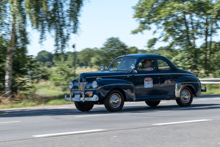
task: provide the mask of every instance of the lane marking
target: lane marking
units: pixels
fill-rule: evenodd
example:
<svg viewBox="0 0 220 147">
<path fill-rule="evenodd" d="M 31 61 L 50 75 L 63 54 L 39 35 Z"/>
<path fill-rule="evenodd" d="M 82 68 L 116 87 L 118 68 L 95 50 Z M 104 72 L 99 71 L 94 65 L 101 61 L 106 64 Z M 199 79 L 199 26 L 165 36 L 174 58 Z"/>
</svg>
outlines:
<svg viewBox="0 0 220 147">
<path fill-rule="evenodd" d="M 171 110 L 184 110 L 197 109 L 210 108 L 217 107 L 214 105 L 212 106 L 194 106 L 183 108 L 174 108 Z M 220 108 L 219 105 L 218 107 Z"/>
<path fill-rule="evenodd" d="M 213 121 L 210 119 L 202 119 L 198 120 L 194 120 L 184 121 L 174 122 L 162 123 L 158 123 L 152 125 L 157 126 L 170 125 L 180 124 L 187 123 L 191 123 L 200 122 Z"/>
<path fill-rule="evenodd" d="M 50 137 L 54 136 L 69 135 L 78 134 L 91 133 L 98 132 L 107 131 L 103 129 L 96 129 L 94 130 L 87 130 L 81 131 L 69 132 L 57 133 L 49 134 L 35 135 L 31 136 L 37 138 L 44 137 Z"/>
<path fill-rule="evenodd" d="M 83 117 L 96 117 L 96 116 L 106 116 L 106 115 L 113 115 L 113 114 L 98 114 L 98 115 L 79 115 L 79 116 L 75 116 L 76 118 L 83 118 Z M 115 115 L 115 114 L 114 114 Z"/>
<path fill-rule="evenodd" d="M 13 123 L 17 123 L 22 121 L 9 121 L 7 122 L 0 122 L 0 124 Z"/>
</svg>

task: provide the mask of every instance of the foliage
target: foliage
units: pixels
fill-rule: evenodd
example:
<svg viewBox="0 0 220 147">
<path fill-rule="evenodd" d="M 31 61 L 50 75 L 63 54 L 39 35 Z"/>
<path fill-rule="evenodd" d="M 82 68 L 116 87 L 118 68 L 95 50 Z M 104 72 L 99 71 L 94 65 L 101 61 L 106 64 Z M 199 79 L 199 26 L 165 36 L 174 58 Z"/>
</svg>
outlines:
<svg viewBox="0 0 220 147">
<path fill-rule="evenodd" d="M 217 33 L 220 28 L 220 1 L 212 0 L 175 0 L 163 0 L 159 1 L 153 0 L 140 0 L 134 8 L 135 12 L 134 18 L 139 22 L 138 28 L 133 31 L 134 34 L 148 30 L 152 29 L 152 25 L 156 25 L 155 34 L 159 31 L 162 32 L 158 38 L 153 38 L 148 41 L 148 47 L 152 47 L 158 41 L 170 42 L 167 47 L 172 48 L 183 50 L 175 59 L 176 60 L 187 61 L 187 65 L 185 67 L 190 70 L 197 74 L 202 68 L 207 76 L 213 71 L 209 65 L 213 63 L 212 57 L 216 53 L 212 48 L 212 42 L 213 36 L 217 34 Z M 204 39 L 204 46 L 198 48 L 198 39 Z"/>
<path fill-rule="evenodd" d="M 91 61 L 92 57 L 94 57 L 96 55 L 97 49 L 93 49 L 87 48 L 79 52 L 77 57 L 78 61 L 78 64 L 82 66 L 89 67 L 87 66 L 91 67 L 93 66 L 93 65 Z"/>
<path fill-rule="evenodd" d="M 47 51 L 43 50 L 39 52 L 35 59 L 40 62 L 43 62 L 45 64 L 47 62 L 52 62 L 53 60 L 53 54 Z"/>
<path fill-rule="evenodd" d="M 11 88 L 13 84 L 13 74 L 13 61 L 14 53 L 15 49 L 21 50 L 22 57 L 26 52 L 26 46 L 29 42 L 28 38 L 28 34 L 26 29 L 28 20 L 33 28 L 39 31 L 41 35 L 39 40 L 43 41 L 45 38 L 45 32 L 47 31 L 51 33 L 54 33 L 55 41 L 56 52 L 63 52 L 70 38 L 71 33 L 77 33 L 78 25 L 78 19 L 80 10 L 82 6 L 83 2 L 82 0 L 70 0 L 66 1 L 60 0 L 53 1 L 55 0 L 2 0 L 0 3 L 0 29 L 1 37 L 8 42 L 7 47 L 5 75 L 5 97 L 9 96 L 12 92 Z M 26 59 L 24 58 L 22 62 Z M 14 62 L 15 64 L 18 62 Z"/>
<path fill-rule="evenodd" d="M 116 38 L 112 37 L 108 39 L 107 40 L 104 44 L 104 45 L 101 49 L 97 51 L 97 55 L 95 57 L 92 62 L 94 62 L 92 63 L 98 66 L 102 65 L 104 66 L 108 66 L 113 59 L 119 56 L 127 54 L 126 53 L 126 52 L 128 49 L 127 45 L 119 40 L 119 38 Z"/>
</svg>

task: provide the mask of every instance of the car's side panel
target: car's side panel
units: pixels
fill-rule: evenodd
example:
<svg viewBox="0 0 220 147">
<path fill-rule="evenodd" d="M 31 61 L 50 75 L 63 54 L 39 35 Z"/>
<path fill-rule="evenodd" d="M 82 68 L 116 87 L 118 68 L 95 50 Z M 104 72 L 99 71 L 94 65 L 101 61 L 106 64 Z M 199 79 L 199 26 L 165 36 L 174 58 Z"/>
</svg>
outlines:
<svg viewBox="0 0 220 147">
<path fill-rule="evenodd" d="M 157 75 L 154 73 L 149 73 L 145 74 L 141 73 L 137 73 L 132 76 L 132 80 L 134 84 L 135 88 L 135 93 L 137 101 L 138 100 L 143 100 L 149 98 L 155 98 L 160 96 L 161 91 L 159 87 L 159 80 L 158 75 Z M 145 82 L 149 83 L 145 80 L 148 79 L 152 80 L 152 86 L 146 86 Z"/>
<path fill-rule="evenodd" d="M 159 76 L 160 82 L 160 88 L 162 92 L 161 91 L 161 95 L 172 97 L 176 96 L 175 95 L 175 84 L 172 77 L 173 75 L 169 73 L 165 73 L 161 72 Z"/>
<path fill-rule="evenodd" d="M 110 79 L 103 79 L 97 80 L 98 85 L 99 85 L 97 89 L 98 94 L 99 92 L 100 100 L 103 100 L 111 90 L 115 89 L 119 89 L 123 91 L 125 95 L 126 101 L 135 101 L 136 99 L 135 95 L 135 91 L 133 83 L 131 81 L 119 79 L 112 79 L 108 78 Z"/>
</svg>

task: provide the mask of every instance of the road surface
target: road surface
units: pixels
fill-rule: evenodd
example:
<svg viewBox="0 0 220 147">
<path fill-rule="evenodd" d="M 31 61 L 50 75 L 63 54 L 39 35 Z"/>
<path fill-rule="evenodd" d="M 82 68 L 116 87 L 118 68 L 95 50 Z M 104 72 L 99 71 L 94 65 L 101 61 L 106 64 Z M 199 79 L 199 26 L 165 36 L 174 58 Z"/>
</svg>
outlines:
<svg viewBox="0 0 220 147">
<path fill-rule="evenodd" d="M 0 114 L 0 147 L 41 147 L 59 147 L 63 146 L 80 147 L 86 146 L 93 147 L 101 146 L 99 147 L 118 147 L 149 146 L 158 147 L 163 146 L 172 147 L 208 147 L 220 147 L 220 95 L 215 95 L 213 96 L 203 96 L 198 98 L 194 98 L 193 104 L 189 107 L 179 107 L 175 101 L 161 101 L 161 104 L 156 108 L 150 108 L 143 102 L 126 102 L 122 111 L 115 113 L 111 113 L 106 110 L 103 105 L 97 105 L 89 112 L 79 112 L 74 105 L 68 105 L 50 106 L 10 109 L 0 110 L 7 112 L 4 114 Z"/>
</svg>

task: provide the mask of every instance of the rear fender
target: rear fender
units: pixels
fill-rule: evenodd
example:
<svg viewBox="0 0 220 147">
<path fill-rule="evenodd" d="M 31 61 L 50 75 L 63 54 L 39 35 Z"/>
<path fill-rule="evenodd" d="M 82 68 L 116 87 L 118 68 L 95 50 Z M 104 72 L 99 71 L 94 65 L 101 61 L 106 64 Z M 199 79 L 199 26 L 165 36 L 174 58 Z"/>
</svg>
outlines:
<svg viewBox="0 0 220 147">
<path fill-rule="evenodd" d="M 192 91 L 195 96 L 200 96 L 201 94 L 201 84 L 198 78 L 194 76 L 186 76 L 179 78 L 176 83 L 175 86 L 175 94 L 176 98 L 180 98 L 180 93 L 184 87 L 189 87 L 194 91 Z"/>
</svg>

